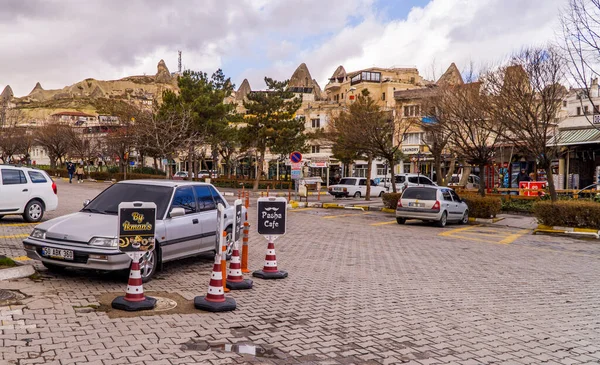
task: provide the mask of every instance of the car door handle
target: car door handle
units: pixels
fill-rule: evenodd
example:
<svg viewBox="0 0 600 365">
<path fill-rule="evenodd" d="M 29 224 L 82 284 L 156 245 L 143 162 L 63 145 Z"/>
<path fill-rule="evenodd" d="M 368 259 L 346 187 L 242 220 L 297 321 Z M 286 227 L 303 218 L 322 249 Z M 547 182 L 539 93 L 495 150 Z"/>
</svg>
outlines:
<svg viewBox="0 0 600 365">
<path fill-rule="evenodd" d="M 198 219 L 193 219 L 192 222 L 194 224 L 198 224 L 199 223 Z"/>
<path fill-rule="evenodd" d="M 28 189 L 23 189 L 22 192 L 28 192 Z"/>
</svg>

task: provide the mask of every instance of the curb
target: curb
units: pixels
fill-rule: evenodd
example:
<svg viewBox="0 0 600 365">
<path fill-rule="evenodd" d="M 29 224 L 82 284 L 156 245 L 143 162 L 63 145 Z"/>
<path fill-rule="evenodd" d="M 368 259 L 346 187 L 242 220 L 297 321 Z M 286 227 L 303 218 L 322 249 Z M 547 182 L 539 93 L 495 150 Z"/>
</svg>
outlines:
<svg viewBox="0 0 600 365">
<path fill-rule="evenodd" d="M 25 264 L 13 260 L 17 265 L 17 266 L 10 268 L 0 270 L 0 281 L 28 277 L 36 273 L 35 269 L 33 265 Z"/>
<path fill-rule="evenodd" d="M 489 219 L 481 218 L 475 218 L 469 217 L 469 223 L 479 223 L 492 224 L 501 221 L 505 219 L 504 217 L 498 217 Z"/>
<path fill-rule="evenodd" d="M 581 228 L 568 227 L 552 226 L 539 225 L 535 230 L 534 228 L 533 234 L 542 233 L 547 234 L 570 235 L 582 238 L 588 238 L 593 237 L 596 239 L 600 239 L 600 231 L 595 229 Z"/>
</svg>

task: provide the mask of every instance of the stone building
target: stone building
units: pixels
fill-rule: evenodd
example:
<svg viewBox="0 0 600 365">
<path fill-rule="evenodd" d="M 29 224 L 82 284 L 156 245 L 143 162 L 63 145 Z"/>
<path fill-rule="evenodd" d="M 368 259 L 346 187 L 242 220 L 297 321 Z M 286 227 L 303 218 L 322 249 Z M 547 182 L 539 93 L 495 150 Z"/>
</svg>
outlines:
<svg viewBox="0 0 600 365">
<path fill-rule="evenodd" d="M 435 83 L 431 82 L 424 82 L 417 88 L 398 90 L 394 92 L 396 123 L 398 123 L 398 130 L 404 132 L 398 137 L 403 139 L 401 149 L 405 157 L 401 164 L 396 167 L 395 173 L 414 173 L 419 172 L 432 178 L 435 172 L 433 168 L 433 159 L 428 147 L 426 134 L 423 128 L 423 123 L 431 122 L 428 118 L 424 107 L 428 99 L 436 95 L 438 87 L 450 85 L 460 85 L 464 84 L 462 77 L 456 65 L 453 62 L 444 73 Z"/>
</svg>

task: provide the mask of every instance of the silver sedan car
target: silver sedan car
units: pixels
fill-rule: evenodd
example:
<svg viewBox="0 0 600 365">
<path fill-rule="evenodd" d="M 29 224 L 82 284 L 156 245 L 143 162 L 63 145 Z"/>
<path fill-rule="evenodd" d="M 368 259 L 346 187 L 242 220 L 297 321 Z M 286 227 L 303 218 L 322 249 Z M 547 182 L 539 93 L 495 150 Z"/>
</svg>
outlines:
<svg viewBox="0 0 600 365">
<path fill-rule="evenodd" d="M 449 222 L 457 222 L 463 224 L 468 222 L 469 215 L 468 206 L 458 195 L 455 191 L 447 187 L 429 186 L 420 185 L 422 186 L 408 186 L 403 192 L 396 209 L 396 219 L 398 224 L 404 224 L 407 219 L 415 219 L 434 222 L 439 226 L 443 227 Z"/>
<path fill-rule="evenodd" d="M 154 202 L 157 207 L 155 232 L 156 249 L 143 257 L 141 261 L 141 274 L 144 281 L 149 281 L 161 263 L 191 256 L 206 252 L 214 251 L 216 246 L 217 212 L 216 208 L 219 203 L 225 206 L 225 226 L 229 234 L 226 240 L 231 251 L 231 233 L 234 216 L 234 207 L 229 205 L 219 192 L 210 184 L 195 182 L 160 180 L 130 180 L 111 185 L 91 201 L 86 201 L 81 211 L 50 220 L 36 226 L 29 237 L 22 242 L 29 258 L 41 261 L 48 269 L 58 271 L 68 267 L 111 271 L 129 269 L 130 258 L 118 250 L 118 204 L 127 201 L 139 201 Z"/>
</svg>

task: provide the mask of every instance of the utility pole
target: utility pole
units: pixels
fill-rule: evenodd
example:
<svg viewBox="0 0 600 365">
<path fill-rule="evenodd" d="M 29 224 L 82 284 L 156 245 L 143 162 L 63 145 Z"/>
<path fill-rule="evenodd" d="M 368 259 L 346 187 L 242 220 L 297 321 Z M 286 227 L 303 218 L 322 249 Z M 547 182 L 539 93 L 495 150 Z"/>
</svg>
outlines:
<svg viewBox="0 0 600 365">
<path fill-rule="evenodd" d="M 180 74 L 181 76 L 182 70 L 182 51 L 179 50 L 178 53 L 178 74 Z"/>
</svg>

